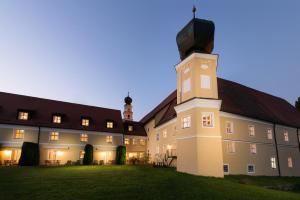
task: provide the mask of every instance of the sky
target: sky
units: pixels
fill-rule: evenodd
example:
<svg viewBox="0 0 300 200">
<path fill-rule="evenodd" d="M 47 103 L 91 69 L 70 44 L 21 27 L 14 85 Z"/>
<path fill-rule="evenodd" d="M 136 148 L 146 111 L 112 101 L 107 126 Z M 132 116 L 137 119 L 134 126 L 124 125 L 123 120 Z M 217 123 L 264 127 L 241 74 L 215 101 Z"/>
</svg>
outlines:
<svg viewBox="0 0 300 200">
<path fill-rule="evenodd" d="M 197 7 L 196 17 L 214 21 L 216 27 L 215 34 L 215 47 L 213 53 L 219 54 L 218 71 L 218 76 L 284 98 L 293 105 L 300 92 L 300 0 L 253 0 L 249 1 L 233 0 L 222 1 L 218 0 L 129 0 L 125 1 L 107 0 L 35 0 L 0 0 L 0 91 L 64 101 L 123 110 L 124 98 L 129 90 L 133 99 L 134 119 L 139 120 L 150 111 L 176 88 L 176 73 L 174 67 L 180 60 L 175 38 L 180 29 L 192 19 L 192 5 Z"/>
</svg>

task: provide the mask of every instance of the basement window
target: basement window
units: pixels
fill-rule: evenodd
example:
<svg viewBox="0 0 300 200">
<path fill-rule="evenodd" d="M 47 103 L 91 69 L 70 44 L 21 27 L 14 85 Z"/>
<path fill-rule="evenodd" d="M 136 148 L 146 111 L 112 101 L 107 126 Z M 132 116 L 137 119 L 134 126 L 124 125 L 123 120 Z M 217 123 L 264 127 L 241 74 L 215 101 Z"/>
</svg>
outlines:
<svg viewBox="0 0 300 200">
<path fill-rule="evenodd" d="M 229 174 L 229 164 L 224 164 L 223 167 L 224 174 Z"/>
<path fill-rule="evenodd" d="M 247 172 L 248 174 L 252 174 L 255 173 L 255 165 L 251 164 L 248 164 L 247 167 Z"/>
</svg>

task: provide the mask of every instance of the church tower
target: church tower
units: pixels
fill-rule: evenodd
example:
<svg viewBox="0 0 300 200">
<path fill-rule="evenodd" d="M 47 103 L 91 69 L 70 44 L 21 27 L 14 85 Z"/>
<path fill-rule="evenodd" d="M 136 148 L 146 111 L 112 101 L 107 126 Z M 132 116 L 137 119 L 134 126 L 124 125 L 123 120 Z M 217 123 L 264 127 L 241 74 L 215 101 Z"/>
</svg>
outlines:
<svg viewBox="0 0 300 200">
<path fill-rule="evenodd" d="M 218 97 L 217 73 L 217 67 L 218 55 L 212 54 L 214 43 L 214 33 L 215 27 L 212 21 L 195 18 L 195 13 L 196 9 L 193 7 L 194 17 L 177 35 L 176 39 L 180 55 L 181 62 L 176 65 L 177 81 L 177 104 L 175 108 L 177 115 L 177 132 L 176 136 L 177 144 L 177 171 L 198 175 L 208 176 L 223 177 L 223 164 L 222 141 L 220 128 L 219 113 L 221 105 L 221 101 Z"/>
<path fill-rule="evenodd" d="M 123 115 L 123 119 L 127 121 L 133 121 L 133 114 L 132 107 L 131 102 L 132 104 L 132 99 L 129 95 L 129 94 L 128 92 L 128 96 L 124 98 L 124 103 L 125 101 Z"/>
</svg>

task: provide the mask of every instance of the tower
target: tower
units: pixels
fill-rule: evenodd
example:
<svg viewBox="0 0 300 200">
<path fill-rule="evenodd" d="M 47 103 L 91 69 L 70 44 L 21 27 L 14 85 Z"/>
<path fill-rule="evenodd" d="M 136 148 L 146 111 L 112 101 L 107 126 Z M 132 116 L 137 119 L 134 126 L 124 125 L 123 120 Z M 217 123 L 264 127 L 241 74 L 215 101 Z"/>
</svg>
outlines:
<svg viewBox="0 0 300 200">
<path fill-rule="evenodd" d="M 178 131 L 176 135 L 177 147 L 177 171 L 198 175 L 208 176 L 223 177 L 223 164 L 222 141 L 220 128 L 219 115 L 221 104 L 221 100 L 218 99 L 217 77 L 216 73 L 217 67 L 218 55 L 212 54 L 214 43 L 214 33 L 215 27 L 212 21 L 200 19 L 194 17 L 177 35 L 176 39 L 181 59 L 180 63 L 176 65 L 177 81 L 177 104 L 175 108 L 177 115 L 177 123 Z M 193 11 L 195 14 L 195 7 Z"/>
<path fill-rule="evenodd" d="M 123 115 L 123 119 L 127 121 L 132 121 L 133 119 L 132 104 L 131 106 L 132 100 L 133 99 L 129 96 L 129 92 L 128 95 L 128 96 L 124 98 L 124 103 L 125 101 Z"/>
</svg>

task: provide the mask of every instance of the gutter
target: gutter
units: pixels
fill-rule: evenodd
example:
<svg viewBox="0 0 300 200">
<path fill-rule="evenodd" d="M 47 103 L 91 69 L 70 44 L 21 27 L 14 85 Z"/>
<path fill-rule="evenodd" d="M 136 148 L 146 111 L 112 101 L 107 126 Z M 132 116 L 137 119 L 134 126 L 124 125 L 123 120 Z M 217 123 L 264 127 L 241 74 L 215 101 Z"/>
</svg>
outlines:
<svg viewBox="0 0 300 200">
<path fill-rule="evenodd" d="M 276 125 L 274 122 L 273 126 L 274 136 L 275 147 L 277 160 L 278 166 L 278 172 L 279 178 L 281 176 L 280 163 L 278 151 L 277 141 L 276 134 Z"/>
</svg>

